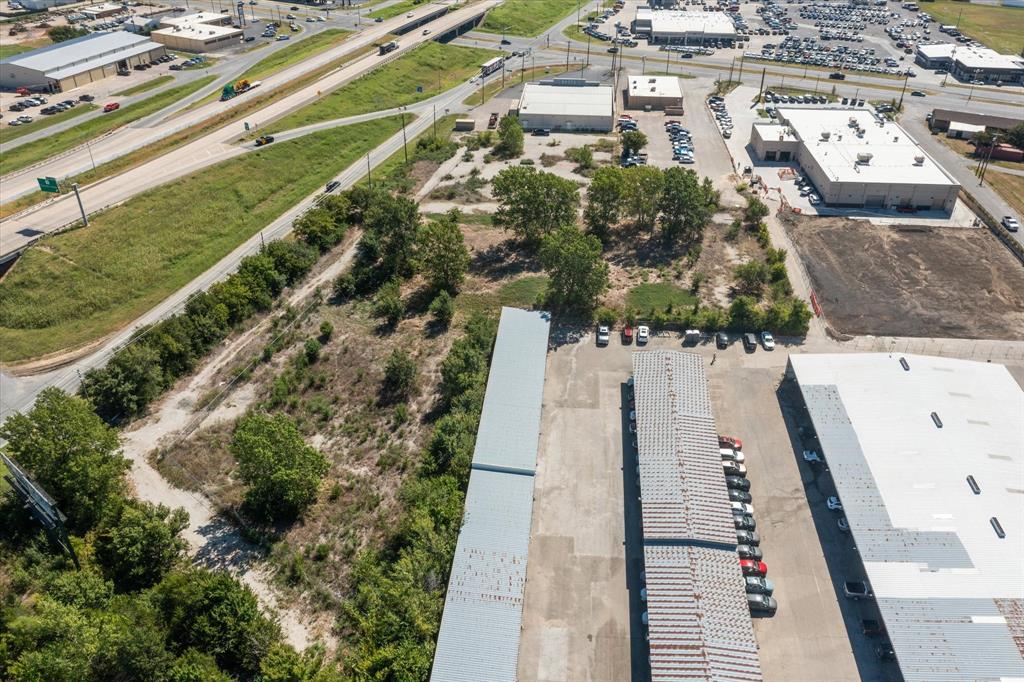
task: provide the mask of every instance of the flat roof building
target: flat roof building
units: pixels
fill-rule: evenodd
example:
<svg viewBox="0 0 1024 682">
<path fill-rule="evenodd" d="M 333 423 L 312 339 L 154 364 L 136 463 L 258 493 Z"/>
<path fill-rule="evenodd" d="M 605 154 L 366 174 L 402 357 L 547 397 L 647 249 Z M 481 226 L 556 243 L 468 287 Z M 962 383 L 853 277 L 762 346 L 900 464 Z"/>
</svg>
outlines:
<svg viewBox="0 0 1024 682">
<path fill-rule="evenodd" d="M 104 3 L 86 6 L 76 10 L 91 20 L 111 16 L 122 13 L 127 12 L 126 7 L 120 4 Z"/>
<path fill-rule="evenodd" d="M 563 131 L 590 131 L 607 132 L 612 130 L 614 123 L 614 92 L 612 87 L 580 79 L 554 79 L 525 84 L 521 98 L 515 111 L 524 130 L 545 129 Z"/>
<path fill-rule="evenodd" d="M 919 210 L 953 211 L 960 185 L 897 124 L 859 109 L 779 108 L 777 122 L 755 122 L 752 127 L 751 144 L 757 157 L 763 161 L 797 162 L 820 194 L 825 204 L 835 207 L 876 207 L 886 209 L 909 207 Z"/>
<path fill-rule="evenodd" d="M 1024 111 L 1016 117 L 1003 116 L 974 112 L 936 108 L 932 110 L 931 128 L 935 130 L 946 131 L 953 121 L 964 123 L 983 125 L 988 131 L 1007 131 L 1020 124 L 1024 123 Z"/>
<path fill-rule="evenodd" d="M 899 665 L 905 682 L 955 682 L 1023 679 L 1024 673 L 1021 639 L 1024 632 L 1024 492 L 1024 392 L 1003 365 L 938 357 L 880 353 L 856 354 L 790 355 L 787 373 L 797 381 Z"/>
<path fill-rule="evenodd" d="M 633 353 L 633 387 L 635 399 L 637 452 L 640 489 L 649 655 L 652 682 L 689 681 L 754 682 L 762 679 L 758 651 L 736 548 L 737 538 L 725 480 L 702 356 L 678 351 L 642 351 Z"/>
<path fill-rule="evenodd" d="M 22 87 L 53 91 L 67 91 L 116 74 L 120 70 L 129 69 L 135 65 L 151 61 L 165 54 L 165 47 L 142 36 L 123 31 L 110 32 L 99 32 L 14 56 L 0 62 L 0 87 L 7 89 Z"/>
<path fill-rule="evenodd" d="M 630 75 L 628 79 L 628 87 L 626 93 L 626 107 L 632 109 L 663 110 L 672 115 L 683 115 L 683 95 L 679 77 L 666 76 Z"/>
<path fill-rule="evenodd" d="M 715 41 L 734 41 L 737 34 L 732 19 L 722 12 L 707 12 L 672 10 L 657 10 L 644 6 L 637 7 L 633 25 L 633 33 L 647 36 L 650 43 L 662 44 L 698 45 Z"/>
<path fill-rule="evenodd" d="M 199 13 L 178 17 L 166 17 L 161 20 L 160 29 L 151 33 L 152 39 L 171 48 L 194 52 L 206 52 L 222 47 L 227 43 L 237 42 L 242 38 L 244 30 L 232 28 L 232 16 L 219 13 L 199 12 Z"/>
<path fill-rule="evenodd" d="M 463 522 L 456 546 L 431 673 L 431 682 L 512 682 L 516 680 L 532 512 L 534 486 L 550 317 L 546 312 L 503 308 L 491 362 L 466 495 Z"/>
<path fill-rule="evenodd" d="M 944 43 L 917 46 L 915 61 L 926 69 L 945 69 L 956 78 L 967 81 L 978 80 L 989 82 L 1002 82 L 1017 83 L 1024 82 L 1024 57 L 1016 55 L 1003 55 L 989 48 Z"/>
</svg>

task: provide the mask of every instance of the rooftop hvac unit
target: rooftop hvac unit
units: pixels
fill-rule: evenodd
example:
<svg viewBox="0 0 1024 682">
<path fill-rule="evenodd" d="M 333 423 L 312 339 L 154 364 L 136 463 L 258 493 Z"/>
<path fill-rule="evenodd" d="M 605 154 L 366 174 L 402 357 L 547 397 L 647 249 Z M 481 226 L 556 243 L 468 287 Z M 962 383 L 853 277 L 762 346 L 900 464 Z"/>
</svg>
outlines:
<svg viewBox="0 0 1024 682">
<path fill-rule="evenodd" d="M 852 128 L 854 128 L 858 127 L 857 118 L 852 116 L 850 118 L 849 116 L 849 121 L 848 126 Z"/>
<path fill-rule="evenodd" d="M 873 157 L 873 154 L 869 153 L 858 153 L 856 159 L 857 157 L 857 164 L 868 165 Z"/>
<path fill-rule="evenodd" d="M 652 84 L 656 83 L 656 79 L 652 77 L 647 81 Z"/>
<path fill-rule="evenodd" d="M 823 141 L 827 141 L 830 139 L 831 133 L 827 131 L 822 131 L 821 136 L 821 140 Z"/>
<path fill-rule="evenodd" d="M 894 143 L 898 143 L 899 141 L 899 137 L 894 135 L 893 140 Z"/>
<path fill-rule="evenodd" d="M 914 157 L 914 164 L 912 165 L 918 166 L 922 166 L 924 165 L 925 157 L 922 155 L 918 155 Z"/>
</svg>

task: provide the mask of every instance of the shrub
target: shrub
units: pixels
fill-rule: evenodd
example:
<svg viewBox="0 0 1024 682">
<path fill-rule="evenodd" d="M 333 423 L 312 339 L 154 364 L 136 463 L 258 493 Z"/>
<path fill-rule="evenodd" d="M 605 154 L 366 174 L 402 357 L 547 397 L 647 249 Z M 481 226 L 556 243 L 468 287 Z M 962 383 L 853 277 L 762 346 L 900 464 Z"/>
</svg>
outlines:
<svg viewBox="0 0 1024 682">
<path fill-rule="evenodd" d="M 618 313 L 616 310 L 606 307 L 601 307 L 597 309 L 595 316 L 599 324 L 604 325 L 611 326 L 615 324 L 618 318 Z"/>
<path fill-rule="evenodd" d="M 455 313 L 455 302 L 451 295 L 445 290 L 441 290 L 431 303 L 429 307 L 429 311 L 439 325 L 446 328 L 450 325 Z"/>
<path fill-rule="evenodd" d="M 329 321 L 325 320 L 321 322 L 319 327 L 320 337 L 319 337 L 322 343 L 328 342 L 332 337 L 334 329 L 333 324 Z"/>
<path fill-rule="evenodd" d="M 357 289 L 355 277 L 350 273 L 343 273 L 334 279 L 332 293 L 334 298 L 339 301 L 344 301 L 348 300 L 354 296 Z"/>
<path fill-rule="evenodd" d="M 304 355 L 308 364 L 313 364 L 318 360 L 322 347 L 319 341 L 315 339 L 307 339 L 303 348 Z"/>
<path fill-rule="evenodd" d="M 405 312 L 405 304 L 401 298 L 400 293 L 399 281 L 393 280 L 380 289 L 374 303 L 374 315 L 384 319 L 388 325 L 392 326 L 396 325 Z"/>
<path fill-rule="evenodd" d="M 383 388 L 384 395 L 391 400 L 407 399 L 413 392 L 416 385 L 418 370 L 415 362 L 405 350 L 394 349 L 388 359 L 385 366 Z"/>
</svg>

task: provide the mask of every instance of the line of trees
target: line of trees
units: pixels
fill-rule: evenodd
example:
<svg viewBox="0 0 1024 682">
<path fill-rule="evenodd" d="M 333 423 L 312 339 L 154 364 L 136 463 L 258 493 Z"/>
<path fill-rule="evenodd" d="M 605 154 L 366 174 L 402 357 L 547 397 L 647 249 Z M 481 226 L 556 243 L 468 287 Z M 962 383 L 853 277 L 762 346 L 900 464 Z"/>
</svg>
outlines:
<svg viewBox="0 0 1024 682">
<path fill-rule="evenodd" d="M 325 664 L 323 647 L 313 647 L 301 655 L 283 641 L 279 624 L 261 612 L 255 593 L 231 576 L 188 565 L 182 532 L 189 524 L 186 511 L 137 501 L 127 496 L 126 473 L 131 464 L 122 455 L 117 433 L 97 415 L 87 400 L 47 387 L 29 411 L 9 417 L 0 429 L 5 453 L 17 461 L 52 497 L 67 517 L 67 527 L 82 568 L 76 571 L 65 556 L 54 553 L 46 537 L 10 490 L 0 500 L 0 558 L 6 580 L 0 593 L 0 678 L 11 682 L 141 680 L 160 682 L 227 682 L 234 680 L 333 682 L 342 679 Z"/>
</svg>

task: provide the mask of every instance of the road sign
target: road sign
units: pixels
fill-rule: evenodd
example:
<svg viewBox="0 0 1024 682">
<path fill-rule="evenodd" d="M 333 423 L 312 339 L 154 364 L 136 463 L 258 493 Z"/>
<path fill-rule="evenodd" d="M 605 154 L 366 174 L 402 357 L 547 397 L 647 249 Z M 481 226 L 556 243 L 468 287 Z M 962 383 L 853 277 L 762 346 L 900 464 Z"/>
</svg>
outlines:
<svg viewBox="0 0 1024 682">
<path fill-rule="evenodd" d="M 416 88 L 416 92 L 418 93 L 422 93 L 423 91 L 423 87 L 422 85 L 418 85 Z"/>
<path fill-rule="evenodd" d="M 59 193 L 60 191 L 59 185 L 57 179 L 52 177 L 47 177 L 43 178 L 36 178 L 41 191 L 52 193 Z"/>
</svg>

